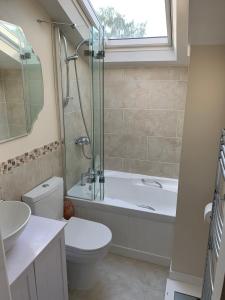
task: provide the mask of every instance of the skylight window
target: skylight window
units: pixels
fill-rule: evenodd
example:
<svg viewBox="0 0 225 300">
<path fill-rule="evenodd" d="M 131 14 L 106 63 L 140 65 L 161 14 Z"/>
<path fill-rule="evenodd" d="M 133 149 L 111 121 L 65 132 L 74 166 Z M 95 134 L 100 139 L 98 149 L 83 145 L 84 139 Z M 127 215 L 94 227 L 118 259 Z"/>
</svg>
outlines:
<svg viewBox="0 0 225 300">
<path fill-rule="evenodd" d="M 168 25 L 167 14 L 166 0 L 140 0 L 136 1 L 120 0 L 91 0 L 92 5 L 96 12 L 101 22 L 105 28 L 105 35 L 109 40 L 134 39 L 157 38 L 168 38 L 168 34 L 169 36 L 167 25 Z"/>
</svg>

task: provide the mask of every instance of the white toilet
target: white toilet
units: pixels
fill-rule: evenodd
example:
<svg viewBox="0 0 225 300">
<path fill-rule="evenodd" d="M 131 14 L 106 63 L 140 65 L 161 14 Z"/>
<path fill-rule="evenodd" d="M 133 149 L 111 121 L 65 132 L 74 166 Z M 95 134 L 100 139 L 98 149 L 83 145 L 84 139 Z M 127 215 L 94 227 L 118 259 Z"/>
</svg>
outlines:
<svg viewBox="0 0 225 300">
<path fill-rule="evenodd" d="M 65 238 L 67 261 L 68 281 L 70 289 L 88 289 L 92 287 L 96 280 L 96 275 L 95 271 L 96 263 L 106 255 L 109 249 L 112 238 L 112 234 L 109 228 L 104 225 L 99 223 L 78 218 L 72 217 L 67 223 L 65 230 Z M 63 179 L 58 177 L 53 177 L 27 193 L 22 197 L 23 201 L 27 203 L 31 208 L 32 214 L 44 217 L 62 220 L 63 216 Z"/>
</svg>

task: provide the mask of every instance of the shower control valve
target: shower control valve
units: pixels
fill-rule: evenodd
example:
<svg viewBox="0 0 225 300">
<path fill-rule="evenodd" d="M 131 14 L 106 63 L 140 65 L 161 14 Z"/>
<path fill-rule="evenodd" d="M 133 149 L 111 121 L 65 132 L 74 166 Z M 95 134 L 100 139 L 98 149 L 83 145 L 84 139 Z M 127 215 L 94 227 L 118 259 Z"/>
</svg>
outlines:
<svg viewBox="0 0 225 300">
<path fill-rule="evenodd" d="M 82 136 L 75 139 L 75 144 L 78 145 L 89 145 L 90 143 L 90 141 L 88 137 L 86 136 Z"/>
</svg>

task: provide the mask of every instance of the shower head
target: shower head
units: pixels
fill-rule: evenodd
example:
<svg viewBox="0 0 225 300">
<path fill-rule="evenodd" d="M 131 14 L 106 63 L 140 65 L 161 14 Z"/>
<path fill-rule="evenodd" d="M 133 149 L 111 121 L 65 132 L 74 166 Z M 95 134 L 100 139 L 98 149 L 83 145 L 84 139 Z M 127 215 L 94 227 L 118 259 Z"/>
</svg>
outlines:
<svg viewBox="0 0 225 300">
<path fill-rule="evenodd" d="M 77 44 L 75 51 L 76 52 L 72 55 L 68 57 L 67 56 L 67 61 L 73 60 L 77 60 L 79 57 L 79 50 L 82 45 L 89 45 L 89 40 L 87 39 L 85 39 L 81 41 Z"/>
</svg>

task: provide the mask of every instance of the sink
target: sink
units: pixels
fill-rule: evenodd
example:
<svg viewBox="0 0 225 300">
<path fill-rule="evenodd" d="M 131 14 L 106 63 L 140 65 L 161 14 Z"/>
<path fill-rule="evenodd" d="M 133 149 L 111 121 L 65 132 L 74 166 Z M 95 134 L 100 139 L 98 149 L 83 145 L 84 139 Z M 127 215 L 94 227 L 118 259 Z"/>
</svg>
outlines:
<svg viewBox="0 0 225 300">
<path fill-rule="evenodd" d="M 25 203 L 20 201 L 0 201 L 0 230 L 1 230 L 4 247 L 6 252 L 13 247 L 17 239 L 22 232 L 26 226 L 28 222 L 31 215 L 31 210 L 29 206 Z"/>
</svg>

